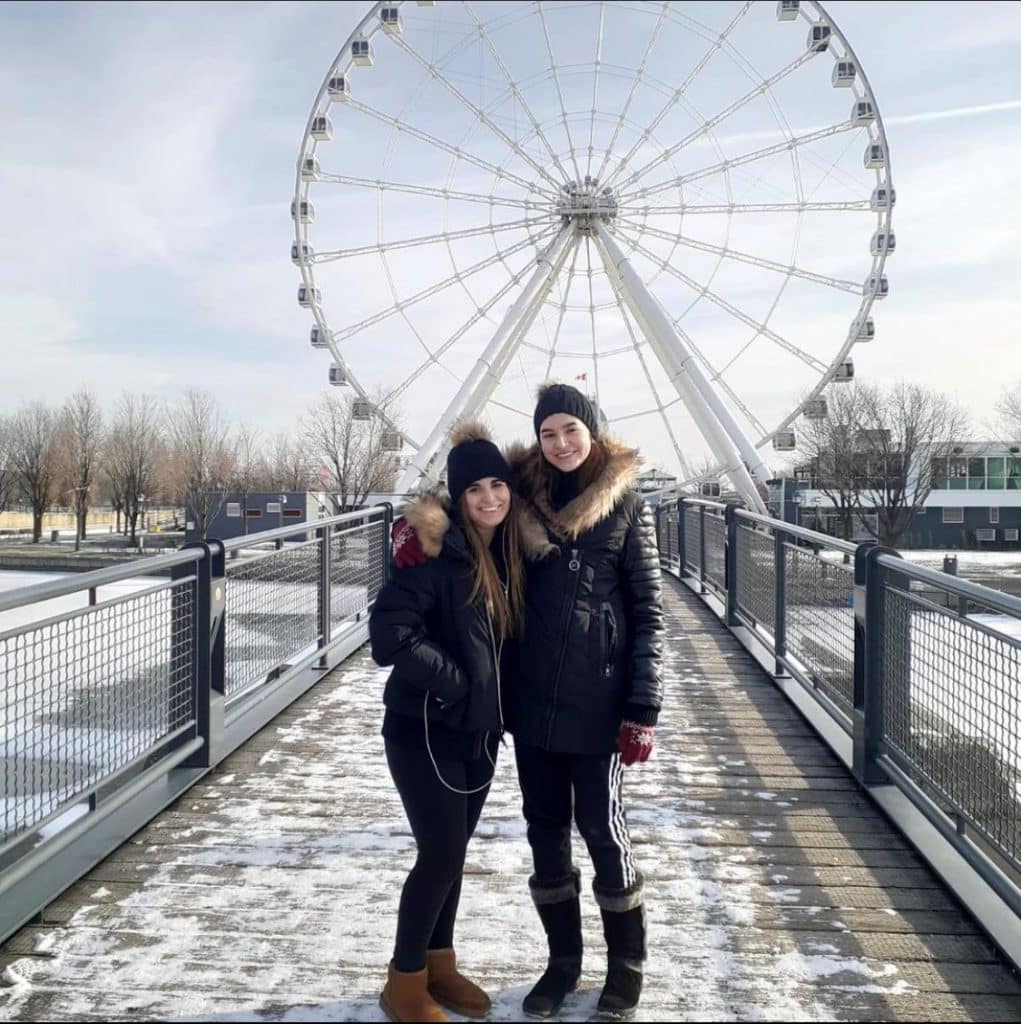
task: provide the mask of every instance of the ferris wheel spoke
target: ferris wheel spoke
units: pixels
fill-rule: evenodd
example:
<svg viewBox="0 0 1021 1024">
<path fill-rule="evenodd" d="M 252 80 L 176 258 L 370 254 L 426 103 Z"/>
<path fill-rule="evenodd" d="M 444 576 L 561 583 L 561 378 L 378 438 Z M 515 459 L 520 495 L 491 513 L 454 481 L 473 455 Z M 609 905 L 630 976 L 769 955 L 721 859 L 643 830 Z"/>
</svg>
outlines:
<svg viewBox="0 0 1021 1024">
<path fill-rule="evenodd" d="M 576 243 L 574 247 L 567 280 L 560 305 L 559 313 L 545 372 L 543 379 L 546 380 L 550 377 L 554 360 L 557 353 L 557 348 L 562 327 L 568 307 L 568 299 L 575 276 L 580 246 Z"/>
<path fill-rule="evenodd" d="M 437 198 L 475 203 L 488 206 L 499 206 L 553 213 L 555 204 L 547 198 L 541 201 L 521 200 L 456 190 L 447 188 L 418 185 L 412 183 L 392 181 L 380 178 L 373 179 L 322 172 L 317 175 L 316 181 L 331 183 L 429 196 Z"/>
<path fill-rule="evenodd" d="M 592 103 L 591 107 L 589 141 L 586 174 L 591 176 L 592 163 L 594 152 L 594 143 L 595 121 L 598 102 L 598 89 L 602 57 L 602 53 L 605 22 L 605 0 L 600 0 L 599 26 L 597 36 L 594 65 Z"/>
<path fill-rule="evenodd" d="M 532 191 L 533 183 L 461 148 L 450 144 L 394 116 L 372 107 L 351 97 L 347 102 L 347 106 L 392 127 L 397 131 L 404 133 L 491 173 L 497 177 L 513 183 L 528 192 Z"/>
<path fill-rule="evenodd" d="M 622 200 L 637 196 L 643 199 L 692 182 L 810 144 L 817 141 L 849 131 L 859 131 L 858 127 L 849 120 L 815 130 L 737 157 L 731 158 L 680 176 L 675 179 L 650 186 L 620 195 Z"/>
<path fill-rule="evenodd" d="M 596 403 L 598 407 L 600 403 L 599 381 L 597 339 L 595 316 L 595 306 L 593 282 L 593 265 L 591 253 L 591 238 L 586 234 L 585 243 L 587 266 L 590 330 L 591 334 L 593 368 Z"/>
<path fill-rule="evenodd" d="M 621 217 L 617 218 L 642 229 L 641 233 L 689 248 L 723 257 L 771 271 L 789 277 L 793 277 L 854 294 L 860 293 L 861 284 L 850 280 L 835 278 L 805 270 L 794 265 L 783 264 L 724 246 L 720 246 L 694 239 L 688 236 L 665 231 L 648 225 L 642 226 L 632 217 Z"/>
<path fill-rule="evenodd" d="M 629 313 L 615 281 L 611 277 L 610 282 L 619 313 L 627 331 L 633 349 L 638 359 L 672 447 L 684 473 L 691 472 L 667 413 L 668 406 L 664 404 L 654 381 L 647 361 L 641 347 Z"/>
<path fill-rule="evenodd" d="M 732 364 L 733 360 L 723 368 L 718 370 L 691 337 L 681 326 L 679 322 L 672 318 L 672 322 L 680 335 L 691 348 L 695 355 L 710 373 L 710 381 L 724 392 L 734 405 L 746 416 L 749 421 L 760 433 L 764 431 L 763 425 L 748 406 L 733 389 L 723 376 L 724 372 Z"/>
<path fill-rule="evenodd" d="M 414 305 L 439 293 L 454 284 L 494 265 L 501 260 L 535 244 L 536 239 L 528 238 L 516 243 L 502 253 L 487 257 L 431 286 L 414 294 L 404 301 L 396 303 L 360 321 L 334 333 L 334 341 L 340 342 L 348 339 L 366 329 L 392 317 L 408 307 Z M 541 237 L 551 234 L 553 230 L 551 226 Z"/>
<path fill-rule="evenodd" d="M 852 200 L 841 202 L 823 202 L 813 201 L 778 203 L 727 203 L 705 204 L 683 204 L 639 206 L 629 205 L 628 209 L 630 214 L 655 215 L 702 215 L 819 212 L 854 212 L 869 211 L 871 207 L 868 200 Z"/>
<path fill-rule="evenodd" d="M 479 227 L 431 234 L 393 241 L 388 241 L 340 250 L 318 251 L 307 259 L 314 264 L 326 263 L 359 256 L 440 243 L 455 240 L 481 236 L 517 229 L 526 229 L 530 226 L 548 222 L 540 218 L 524 218 L 517 220 L 495 224 L 486 224 Z"/>
<path fill-rule="evenodd" d="M 714 291 L 699 283 L 672 264 L 662 259 L 642 245 L 639 239 L 630 237 L 622 233 L 636 251 L 662 270 L 684 283 L 697 294 L 702 295 L 735 318 L 755 330 L 756 334 L 765 337 L 786 351 L 794 355 L 811 368 L 821 373 L 828 373 L 829 367 L 817 358 L 776 333 L 764 323 L 758 321 L 732 304 Z"/>
<path fill-rule="evenodd" d="M 605 182 L 607 186 L 612 185 L 633 157 L 655 132 L 660 124 L 680 101 L 690 86 L 714 56 L 721 50 L 730 34 L 753 6 L 753 0 L 746 0 L 735 16 L 695 65 L 680 85 L 623 157 L 619 161 Z"/>
<path fill-rule="evenodd" d="M 541 0 L 536 4 L 541 23 L 551 70 L 560 105 L 562 121 L 567 139 L 571 160 L 574 166 L 575 180 L 581 181 L 582 177 L 570 131 L 562 88 L 557 70 L 558 66 L 554 56 L 548 28 Z"/>
<path fill-rule="evenodd" d="M 495 134 L 516 154 L 552 186 L 552 192 L 540 187 L 537 183 L 532 183 L 531 188 L 544 192 L 548 195 L 554 195 L 559 191 L 560 185 L 541 164 L 536 161 L 520 144 L 505 132 L 478 106 L 466 96 L 431 62 L 409 45 L 403 36 L 393 36 L 394 42 L 409 56 L 427 70 L 434 80 L 443 87 Z"/>
<path fill-rule="evenodd" d="M 793 61 L 738 99 L 722 111 L 707 120 L 697 128 L 659 154 L 620 183 L 619 190 L 626 195 L 628 188 L 654 169 L 667 161 L 693 142 L 711 132 L 715 127 L 754 100 L 761 96 L 779 82 L 793 73 L 814 56 L 813 52 L 809 51 L 800 55 Z M 789 147 L 786 140 L 781 149 Z M 735 162 L 727 161 L 731 166 Z"/>
<path fill-rule="evenodd" d="M 667 20 L 666 15 L 669 8 L 669 0 L 664 0 L 658 20 L 645 50 L 616 124 L 611 138 L 595 176 L 596 180 L 601 180 L 607 164 L 628 116 L 636 93 L 645 73 L 649 59 L 660 37 L 663 28 Z"/>
<path fill-rule="evenodd" d="M 514 78 L 485 28 L 484 24 L 478 17 L 469 3 L 464 3 L 464 8 L 477 26 L 480 36 L 485 43 L 509 86 L 514 97 L 520 104 L 537 138 L 549 154 L 565 181 L 571 177 L 562 164 L 559 157 L 541 127 Z"/>
<path fill-rule="evenodd" d="M 392 393 L 395 397 L 399 397 L 419 379 L 420 375 L 432 365 L 436 365 L 443 369 L 447 369 L 440 360 L 474 325 L 486 318 L 493 308 L 514 288 L 521 283 L 517 276 L 509 280 L 491 297 L 482 305 L 478 307 L 475 313 L 459 326 L 457 330 L 435 351 L 429 351 L 429 358 L 417 366 L 407 378 L 394 389 Z M 452 374 L 460 383 L 460 378 L 448 370 Z"/>
</svg>

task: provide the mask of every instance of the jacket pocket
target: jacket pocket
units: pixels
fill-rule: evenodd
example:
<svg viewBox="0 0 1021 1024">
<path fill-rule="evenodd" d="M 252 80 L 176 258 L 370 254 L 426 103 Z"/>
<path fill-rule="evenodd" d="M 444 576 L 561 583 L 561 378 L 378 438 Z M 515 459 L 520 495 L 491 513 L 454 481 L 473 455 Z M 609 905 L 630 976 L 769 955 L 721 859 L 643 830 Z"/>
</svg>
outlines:
<svg viewBox="0 0 1021 1024">
<path fill-rule="evenodd" d="M 611 606 L 603 602 L 601 609 L 601 635 L 602 673 L 605 678 L 613 676 L 617 637 L 616 623 Z"/>
</svg>

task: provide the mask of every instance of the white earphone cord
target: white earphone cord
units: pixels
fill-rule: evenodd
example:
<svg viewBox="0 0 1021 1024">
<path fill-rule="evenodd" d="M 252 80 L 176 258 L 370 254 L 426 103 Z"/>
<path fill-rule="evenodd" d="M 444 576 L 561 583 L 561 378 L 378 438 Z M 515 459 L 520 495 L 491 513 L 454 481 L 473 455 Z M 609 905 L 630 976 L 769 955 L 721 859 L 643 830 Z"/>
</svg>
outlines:
<svg viewBox="0 0 1021 1024">
<path fill-rule="evenodd" d="M 445 788 L 459 795 L 473 795 L 487 788 L 495 778 L 496 764 L 489 750 L 488 744 L 490 731 L 486 730 L 483 745 L 486 756 L 493 770 L 490 779 L 480 786 L 470 790 L 461 790 L 451 785 L 443 778 L 432 751 L 429 737 L 428 704 L 431 691 L 426 691 L 423 707 L 423 718 L 426 748 L 437 778 Z M 497 649 L 491 616 L 487 609 L 487 618 L 496 674 L 498 709 L 501 735 L 503 731 L 502 686 L 500 663 L 504 641 L 502 637 Z M 505 582 L 504 587 L 505 598 L 508 591 L 508 586 Z M 504 541 L 506 559 L 506 535 Z"/>
</svg>

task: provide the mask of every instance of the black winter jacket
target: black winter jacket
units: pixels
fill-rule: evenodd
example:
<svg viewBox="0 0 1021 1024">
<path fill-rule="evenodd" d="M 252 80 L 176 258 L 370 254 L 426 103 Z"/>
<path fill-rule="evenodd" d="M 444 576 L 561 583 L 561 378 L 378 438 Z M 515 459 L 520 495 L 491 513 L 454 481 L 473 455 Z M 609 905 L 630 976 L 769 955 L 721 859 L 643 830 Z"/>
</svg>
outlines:
<svg viewBox="0 0 1021 1024">
<path fill-rule="evenodd" d="M 376 597 L 369 623 L 372 656 L 378 664 L 394 666 L 384 691 L 384 705 L 391 711 L 421 720 L 425 709 L 429 718 L 459 732 L 472 733 L 503 730 L 498 669 L 499 642 L 494 639 L 490 619 L 483 602 L 469 603 L 473 582 L 472 554 L 462 527 L 450 517 L 442 499 L 430 494 L 417 500 L 405 514 L 432 558 L 421 568 L 397 569 Z M 526 556 L 537 557 L 551 548 L 537 523 L 530 516 L 528 523 L 519 518 Z M 525 518 L 527 511 L 519 508 L 515 514 Z"/>
<path fill-rule="evenodd" d="M 550 470 L 538 446 L 512 448 L 507 456 L 517 476 L 518 489 L 530 502 L 559 548 L 559 555 L 528 565 L 524 641 L 516 652 L 505 689 L 506 724 L 518 742 L 556 752 L 605 755 L 614 751 L 620 723 L 625 718 L 655 725 L 662 702 L 661 662 L 663 629 L 658 550 L 652 511 L 630 487 L 638 468 L 637 453 L 610 438 L 602 438 L 607 461 L 598 478 L 558 512 L 549 501 Z"/>
</svg>

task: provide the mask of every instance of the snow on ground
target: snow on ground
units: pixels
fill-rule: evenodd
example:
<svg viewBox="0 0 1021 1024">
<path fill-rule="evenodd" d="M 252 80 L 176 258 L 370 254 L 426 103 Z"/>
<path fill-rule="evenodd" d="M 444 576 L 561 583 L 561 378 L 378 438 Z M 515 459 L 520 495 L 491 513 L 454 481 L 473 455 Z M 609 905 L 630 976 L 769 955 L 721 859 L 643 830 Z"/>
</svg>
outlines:
<svg viewBox="0 0 1021 1024">
<path fill-rule="evenodd" d="M 414 855 L 412 838 L 383 761 L 378 731 L 384 671 L 372 665 L 364 651 L 258 737 L 259 761 L 241 752 L 177 805 L 181 817 L 165 817 L 133 839 L 126 857 L 138 866 L 138 885 L 112 902 L 102 883 L 48 949 L 53 958 L 16 961 L 0 994 L 0 1019 L 20 1019 L 36 1005 L 53 1019 L 114 1018 L 315 1021 L 382 1020 L 377 1001 L 392 943 L 398 894 Z M 627 775 L 628 803 L 639 865 L 648 875 L 649 941 L 646 993 L 639 1019 L 827 1020 L 854 992 L 893 995 L 912 991 L 894 966 L 835 953 L 832 945 L 755 927 L 770 905 L 796 907 L 798 887 L 775 888 L 755 859 L 772 830 L 760 822 L 744 844 L 708 845 L 741 822 L 708 816 L 679 796 L 694 786 L 715 786 L 726 773 L 754 772 L 742 759 L 720 758 L 694 742 L 680 709 L 665 712 L 655 758 Z M 526 881 L 531 868 L 510 751 L 503 750 L 493 790 L 470 851 L 456 941 L 461 960 L 494 996 L 493 1020 L 520 1020 L 520 1000 L 536 977 L 545 953 Z M 583 905 L 588 958 L 583 987 L 566 1005 L 563 1020 L 586 1020 L 593 1012 L 605 964 L 599 918 L 590 894 L 591 866 L 575 835 L 584 880 Z M 698 672 L 669 667 L 668 693 L 706 684 Z M 776 793 L 762 791 L 764 814 L 773 814 Z M 745 942 L 763 936 L 750 953 Z"/>
</svg>

